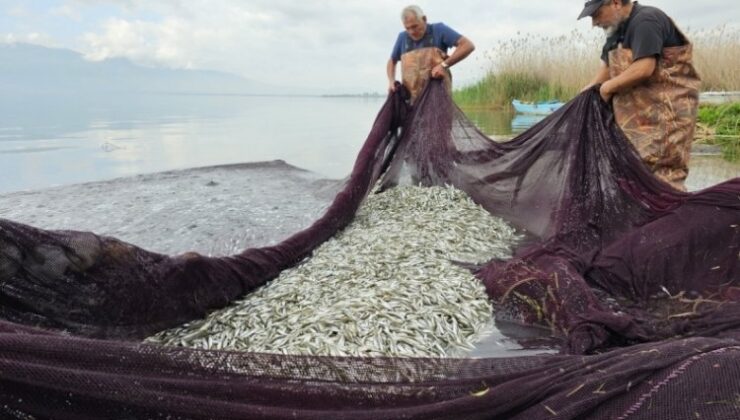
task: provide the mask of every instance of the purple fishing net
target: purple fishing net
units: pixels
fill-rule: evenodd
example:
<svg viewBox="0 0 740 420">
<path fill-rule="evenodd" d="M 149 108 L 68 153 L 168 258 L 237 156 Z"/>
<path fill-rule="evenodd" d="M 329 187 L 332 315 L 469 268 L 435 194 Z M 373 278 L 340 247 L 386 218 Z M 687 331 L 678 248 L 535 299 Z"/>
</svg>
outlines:
<svg viewBox="0 0 740 420">
<path fill-rule="evenodd" d="M 0 327 L 0 413 L 9 418 L 420 418 L 624 419 L 737 418 L 740 412 L 740 178 L 691 194 L 676 191 L 650 174 L 615 123 L 611 111 L 594 90 L 586 92 L 511 142 L 493 143 L 466 119 L 439 82 L 431 82 L 412 109 L 405 104 L 403 89 L 388 98 L 358 156 L 352 174 L 325 214 L 308 228 L 274 246 L 247 250 L 231 257 L 211 258 L 191 253 L 173 257 L 149 252 L 115 239 L 82 232 L 43 230 L 0 219 Z M 349 224 L 361 203 L 379 181 L 383 190 L 405 182 L 433 185 L 450 184 L 463 190 L 491 213 L 507 220 L 529 235 L 511 260 L 490 262 L 475 269 L 496 307 L 496 316 L 509 321 L 546 326 L 565 343 L 561 355 L 489 359 L 377 359 L 289 356 L 162 347 L 133 341 L 202 316 L 252 291 L 311 254 L 314 249 Z"/>
</svg>

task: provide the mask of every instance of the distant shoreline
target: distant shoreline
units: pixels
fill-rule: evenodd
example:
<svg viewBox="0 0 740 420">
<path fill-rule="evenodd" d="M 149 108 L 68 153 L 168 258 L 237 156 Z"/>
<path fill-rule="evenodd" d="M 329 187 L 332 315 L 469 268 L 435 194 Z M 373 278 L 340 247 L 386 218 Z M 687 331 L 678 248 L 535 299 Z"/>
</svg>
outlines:
<svg viewBox="0 0 740 420">
<path fill-rule="evenodd" d="M 386 98 L 388 95 L 377 93 L 365 93 L 361 94 L 326 94 L 320 95 L 320 97 L 335 98 Z"/>
<path fill-rule="evenodd" d="M 375 99 L 380 98 L 386 98 L 386 95 L 377 93 L 347 94 L 269 94 L 233 93 L 221 93 L 195 92 L 191 93 L 187 92 L 140 92 L 144 93 L 180 96 L 223 96 L 246 97 L 286 97 L 337 98 L 371 98 Z"/>
<path fill-rule="evenodd" d="M 193 92 L 159 91 L 122 91 L 109 90 L 105 91 L 98 91 L 93 93 L 109 95 L 113 94 L 118 95 L 151 95 L 174 96 L 226 97 L 263 97 L 286 98 L 357 98 L 380 99 L 385 99 L 386 95 L 375 93 L 370 94 L 366 93 L 360 94 L 326 94 L 276 93 L 272 94 L 268 93 L 244 93 L 222 92 Z M 80 96 L 79 92 L 64 91 L 58 92 L 15 92 L 6 96 L 15 97 L 36 97 L 40 96 L 51 97 Z"/>
</svg>

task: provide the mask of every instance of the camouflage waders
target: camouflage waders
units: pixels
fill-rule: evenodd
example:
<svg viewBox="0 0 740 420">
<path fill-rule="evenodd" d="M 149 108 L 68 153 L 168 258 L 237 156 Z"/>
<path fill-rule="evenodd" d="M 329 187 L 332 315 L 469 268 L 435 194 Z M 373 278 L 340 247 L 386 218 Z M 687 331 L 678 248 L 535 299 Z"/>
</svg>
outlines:
<svg viewBox="0 0 740 420">
<path fill-rule="evenodd" d="M 682 46 L 664 48 L 662 56 L 657 61 L 656 70 L 648 80 L 623 93 L 619 93 L 614 96 L 613 103 L 616 121 L 636 148 L 643 160 L 655 175 L 680 190 L 685 190 L 684 182 L 688 174 L 688 163 L 696 122 L 700 79 L 692 64 L 692 44 L 688 43 Z M 624 48 L 620 45 L 609 53 L 609 74 L 612 79 L 625 71 L 633 62 L 632 50 Z"/>
</svg>

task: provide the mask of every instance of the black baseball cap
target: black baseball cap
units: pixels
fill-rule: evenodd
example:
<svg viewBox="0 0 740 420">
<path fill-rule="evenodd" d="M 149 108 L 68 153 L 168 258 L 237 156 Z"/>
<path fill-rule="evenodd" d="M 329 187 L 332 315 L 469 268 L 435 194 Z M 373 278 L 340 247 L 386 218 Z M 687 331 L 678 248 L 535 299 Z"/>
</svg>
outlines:
<svg viewBox="0 0 740 420">
<path fill-rule="evenodd" d="M 585 17 L 592 16 L 601 6 L 604 3 L 603 0 L 587 0 L 585 3 L 584 8 L 578 18 L 579 20 Z"/>
</svg>

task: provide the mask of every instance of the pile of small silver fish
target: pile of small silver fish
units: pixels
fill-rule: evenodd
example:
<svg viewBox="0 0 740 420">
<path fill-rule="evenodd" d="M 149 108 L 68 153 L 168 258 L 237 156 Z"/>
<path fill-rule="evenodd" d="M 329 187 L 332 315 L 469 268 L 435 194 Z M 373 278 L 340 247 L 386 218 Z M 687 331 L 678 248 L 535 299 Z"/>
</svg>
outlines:
<svg viewBox="0 0 740 420">
<path fill-rule="evenodd" d="M 146 340 L 164 345 L 270 353 L 338 356 L 443 357 L 464 355 L 491 329 L 493 310 L 481 281 L 453 261 L 480 263 L 495 258 L 507 258 L 519 237 L 513 228 L 501 219 L 494 217 L 477 205 L 463 192 L 450 187 L 425 187 L 406 186 L 394 188 L 380 194 L 372 194 L 366 199 L 352 223 L 296 267 L 286 270 L 276 279 L 226 308 L 212 312 L 204 319 L 162 332 Z"/>
</svg>

